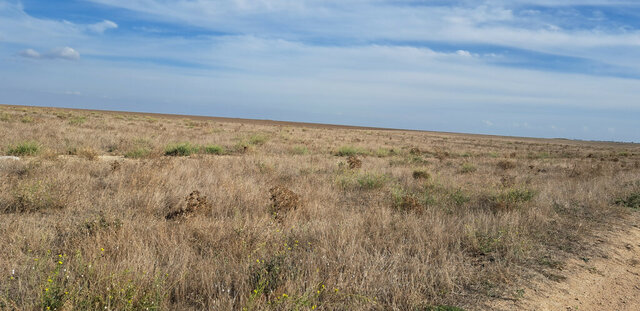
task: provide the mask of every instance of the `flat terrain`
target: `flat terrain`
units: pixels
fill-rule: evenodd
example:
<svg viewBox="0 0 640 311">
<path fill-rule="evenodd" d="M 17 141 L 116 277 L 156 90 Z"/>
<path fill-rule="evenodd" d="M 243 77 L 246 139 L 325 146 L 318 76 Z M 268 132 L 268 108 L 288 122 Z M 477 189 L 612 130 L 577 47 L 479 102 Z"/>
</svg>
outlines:
<svg viewBox="0 0 640 311">
<path fill-rule="evenodd" d="M 218 118 L 28 107 L 0 106 L 0 154 L 0 191 L 0 309 L 115 310 L 165 309 L 170 310 L 234 309 L 239 310 L 430 310 L 447 306 L 473 310 L 499 309 L 562 310 L 637 309 L 640 239 L 636 211 L 640 206 L 640 146 L 631 144 L 489 136 Z"/>
</svg>

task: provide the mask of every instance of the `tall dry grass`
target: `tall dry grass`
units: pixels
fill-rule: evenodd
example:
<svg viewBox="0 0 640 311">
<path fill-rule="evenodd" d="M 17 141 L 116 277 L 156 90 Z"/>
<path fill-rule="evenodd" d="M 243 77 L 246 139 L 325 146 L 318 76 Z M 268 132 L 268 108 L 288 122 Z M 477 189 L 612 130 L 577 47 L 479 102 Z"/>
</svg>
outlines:
<svg viewBox="0 0 640 311">
<path fill-rule="evenodd" d="M 37 142 L 40 152 L 17 161 L 0 161 L 0 309 L 115 310 L 165 309 L 169 310 L 236 309 L 411 310 L 449 304 L 473 310 L 492 297 L 512 298 L 523 280 L 535 273 L 561 280 L 561 261 L 569 256 L 588 256 L 593 250 L 584 242 L 633 210 L 615 203 L 617 199 L 640 191 L 640 149 L 637 145 L 509 138 L 418 132 L 299 127 L 287 124 L 260 125 L 135 114 L 120 114 L 38 108 L 0 106 L 0 150 L 4 153 L 24 142 Z M 274 216 L 270 190 L 276 186 L 298 196 L 296 206 Z M 207 199 L 205 204 L 189 217 L 166 219 L 170 212 L 188 208 L 195 190 Z M 361 164 L 349 167 L 346 156 L 335 155 L 355 149 Z M 187 157 L 178 152 L 166 156 L 168 148 L 186 143 L 190 145 Z M 208 153 L 206 146 L 217 145 L 225 152 Z"/>
</svg>

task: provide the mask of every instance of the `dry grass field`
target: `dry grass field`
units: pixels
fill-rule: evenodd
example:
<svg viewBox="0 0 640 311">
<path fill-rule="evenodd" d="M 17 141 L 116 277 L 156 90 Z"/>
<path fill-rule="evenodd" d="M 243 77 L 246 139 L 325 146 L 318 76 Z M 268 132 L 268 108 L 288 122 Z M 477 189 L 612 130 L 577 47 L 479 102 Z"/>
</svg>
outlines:
<svg viewBox="0 0 640 311">
<path fill-rule="evenodd" d="M 21 158 L 0 160 L 0 309 L 15 310 L 391 310 L 480 310 L 491 299 L 520 299 L 528 279 L 540 275 L 552 282 L 563 282 L 563 263 L 569 258 L 588 258 L 598 251 L 589 241 L 598 233 L 631 216 L 640 206 L 640 149 L 639 145 L 370 129 L 143 114 L 0 106 L 0 154 Z"/>
</svg>

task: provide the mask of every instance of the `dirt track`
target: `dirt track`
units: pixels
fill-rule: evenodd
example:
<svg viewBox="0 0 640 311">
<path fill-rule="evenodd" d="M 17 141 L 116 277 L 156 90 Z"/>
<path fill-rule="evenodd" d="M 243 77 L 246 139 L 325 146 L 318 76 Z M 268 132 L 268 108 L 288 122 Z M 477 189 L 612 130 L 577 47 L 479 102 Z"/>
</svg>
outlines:
<svg viewBox="0 0 640 311">
<path fill-rule="evenodd" d="M 567 277 L 565 281 L 556 282 L 545 280 L 534 281 L 532 288 L 525 290 L 524 296 L 520 299 L 512 301 L 503 300 L 496 302 L 489 308 L 497 310 L 625 310 L 633 311 L 640 310 L 640 224 L 637 217 L 631 223 L 625 226 L 601 235 L 599 239 L 602 256 L 588 260 L 576 258 L 569 260 L 561 273 Z"/>
</svg>

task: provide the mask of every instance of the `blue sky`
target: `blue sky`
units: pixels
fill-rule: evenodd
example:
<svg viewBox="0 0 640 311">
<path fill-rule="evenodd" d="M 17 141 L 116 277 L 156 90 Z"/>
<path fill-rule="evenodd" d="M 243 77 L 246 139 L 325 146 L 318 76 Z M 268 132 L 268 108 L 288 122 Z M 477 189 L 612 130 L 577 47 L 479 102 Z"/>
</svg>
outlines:
<svg viewBox="0 0 640 311">
<path fill-rule="evenodd" d="M 398 0 L 129 0 L 0 0 L 0 103 L 223 116 L 520 136 L 573 138 L 591 140 L 640 141 L 640 1 L 589 0 L 488 0 L 484 1 Z"/>
</svg>

